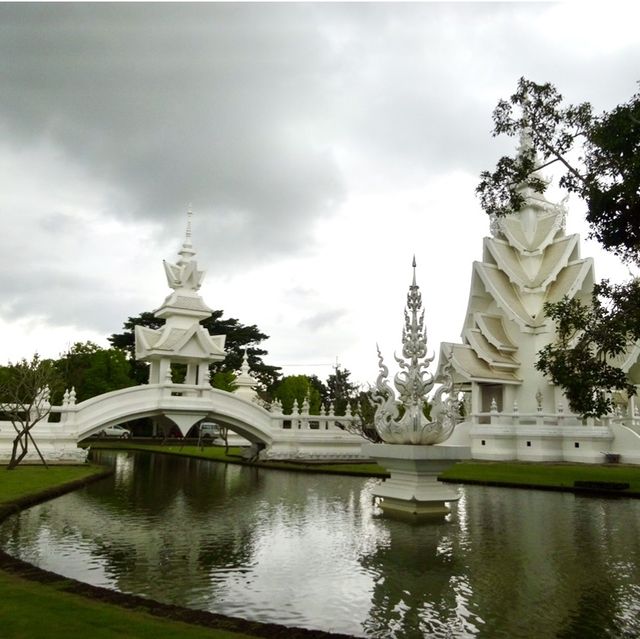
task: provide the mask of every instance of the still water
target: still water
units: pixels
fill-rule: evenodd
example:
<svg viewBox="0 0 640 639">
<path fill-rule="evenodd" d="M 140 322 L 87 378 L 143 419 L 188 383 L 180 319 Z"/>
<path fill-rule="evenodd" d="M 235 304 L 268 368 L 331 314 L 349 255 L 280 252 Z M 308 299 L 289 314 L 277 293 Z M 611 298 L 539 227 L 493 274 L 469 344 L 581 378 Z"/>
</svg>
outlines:
<svg viewBox="0 0 640 639">
<path fill-rule="evenodd" d="M 415 526 L 378 517 L 370 491 L 379 480 L 279 472 L 140 453 L 102 451 L 96 456 L 100 462 L 115 464 L 115 476 L 7 519 L 0 529 L 0 547 L 40 567 L 83 581 L 184 606 L 251 619 L 377 638 L 414 639 L 425 637 L 548 638 L 640 637 L 640 501 L 576 497 L 570 494 L 470 486 L 461 488 L 462 499 L 453 507 L 451 522 Z"/>
</svg>

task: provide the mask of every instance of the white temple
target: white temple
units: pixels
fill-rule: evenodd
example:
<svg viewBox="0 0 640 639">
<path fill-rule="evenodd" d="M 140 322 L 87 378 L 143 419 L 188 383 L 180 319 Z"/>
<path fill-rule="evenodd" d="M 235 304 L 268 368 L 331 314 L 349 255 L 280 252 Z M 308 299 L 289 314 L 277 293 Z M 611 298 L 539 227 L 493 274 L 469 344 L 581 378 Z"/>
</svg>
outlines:
<svg viewBox="0 0 640 639">
<path fill-rule="evenodd" d="M 560 388 L 554 385 L 534 367 L 539 351 L 555 339 L 555 324 L 544 315 L 544 302 L 556 302 L 567 296 L 589 303 L 594 282 L 593 259 L 580 257 L 579 235 L 565 235 L 566 203 L 555 204 L 524 186 L 521 191 L 526 203 L 521 210 L 505 217 L 491 219 L 491 236 L 483 239 L 483 261 L 473 263 L 469 300 L 462 331 L 462 343 L 441 343 L 437 380 L 443 382 L 445 365 L 450 364 L 453 369 L 455 386 L 465 392 L 473 458 L 502 459 L 604 461 L 603 451 L 616 450 L 614 427 L 607 423 L 585 425 L 581 419 L 569 413 L 568 403 Z M 634 383 L 639 383 L 638 349 L 634 348 L 622 364 Z M 640 437 L 630 431 L 620 434 L 624 438 L 637 436 L 637 451 L 627 454 L 627 461 L 640 460 Z M 633 401 L 629 407 L 633 419 Z"/>
</svg>

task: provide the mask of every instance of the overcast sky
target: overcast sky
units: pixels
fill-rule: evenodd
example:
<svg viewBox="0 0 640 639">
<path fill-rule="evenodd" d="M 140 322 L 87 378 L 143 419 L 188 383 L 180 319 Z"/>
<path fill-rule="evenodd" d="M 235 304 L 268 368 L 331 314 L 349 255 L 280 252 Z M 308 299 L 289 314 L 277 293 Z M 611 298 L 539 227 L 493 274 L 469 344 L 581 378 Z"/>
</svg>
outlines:
<svg viewBox="0 0 640 639">
<path fill-rule="evenodd" d="M 552 81 L 570 102 L 591 101 L 598 110 L 611 108 L 636 92 L 640 75 L 640 5 L 519 3 L 71 4 L 0 4 L 0 282 L 0 363 L 38 353 L 56 357 L 74 342 L 89 339 L 103 345 L 127 318 L 158 307 L 168 292 L 161 259 L 174 261 L 182 240 L 188 204 L 194 205 L 193 240 L 200 266 L 208 271 L 201 293 L 208 304 L 269 334 L 267 363 L 284 366 L 287 373 L 329 374 L 337 359 L 360 382 L 373 381 L 377 373 L 376 341 L 388 360 L 399 346 L 413 253 L 426 310 L 429 346 L 437 352 L 440 341 L 458 341 L 467 303 L 472 261 L 481 258 L 482 237 L 488 234 L 488 222 L 474 194 L 479 174 L 516 145 L 512 140 L 491 138 L 491 113 L 498 99 L 510 96 L 520 75 L 538 82 Z M 627 271 L 590 242 L 583 242 L 582 254 L 596 256 L 596 275 L 622 279 Z M 573 202 L 567 230 L 586 236 L 582 203 Z"/>
</svg>

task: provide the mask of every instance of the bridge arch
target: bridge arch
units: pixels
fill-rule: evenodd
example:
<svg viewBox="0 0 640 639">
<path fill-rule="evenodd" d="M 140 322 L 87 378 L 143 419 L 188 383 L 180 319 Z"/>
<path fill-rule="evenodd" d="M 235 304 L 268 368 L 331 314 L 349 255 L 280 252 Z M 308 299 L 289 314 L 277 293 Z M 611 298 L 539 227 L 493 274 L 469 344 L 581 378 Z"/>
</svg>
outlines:
<svg viewBox="0 0 640 639">
<path fill-rule="evenodd" d="M 231 393 L 209 387 L 159 384 L 150 384 L 115 391 L 92 398 L 78 404 L 63 406 L 54 410 L 61 413 L 61 421 L 65 429 L 74 430 L 79 440 L 97 433 L 105 427 L 145 417 L 165 416 L 177 425 L 184 435 L 192 425 L 205 418 L 223 423 L 250 441 L 272 445 L 274 438 L 273 417 L 267 410 Z"/>
</svg>

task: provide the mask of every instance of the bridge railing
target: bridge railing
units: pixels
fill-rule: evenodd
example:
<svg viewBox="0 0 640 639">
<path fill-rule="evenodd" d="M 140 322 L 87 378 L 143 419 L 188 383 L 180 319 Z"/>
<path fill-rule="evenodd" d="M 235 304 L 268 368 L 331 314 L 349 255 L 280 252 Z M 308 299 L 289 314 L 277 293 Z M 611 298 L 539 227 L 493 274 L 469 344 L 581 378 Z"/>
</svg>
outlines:
<svg viewBox="0 0 640 639">
<path fill-rule="evenodd" d="M 619 423 L 636 430 L 640 429 L 640 417 L 623 417 L 619 414 L 609 413 L 598 418 L 590 417 L 584 417 L 580 415 L 564 411 L 563 405 L 559 405 L 556 412 L 545 412 L 541 410 L 531 413 L 521 413 L 515 405 L 511 411 L 499 411 L 495 405 L 489 412 L 480 412 L 471 414 L 471 421 L 473 425 L 500 425 L 504 426 L 511 425 L 560 426 L 575 426 L 606 427 L 614 423 Z"/>
<path fill-rule="evenodd" d="M 347 408 L 347 414 L 343 415 L 336 415 L 331 408 L 329 410 L 321 409 L 319 414 L 310 414 L 309 407 L 305 401 L 302 407 L 295 408 L 291 414 L 284 414 L 280 405 L 276 402 L 268 408 L 272 416 L 272 427 L 277 429 L 300 430 L 339 431 L 348 431 L 352 432 L 360 423 L 360 417 Z"/>
</svg>

